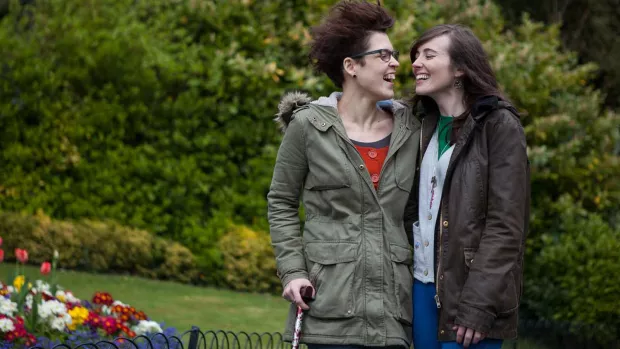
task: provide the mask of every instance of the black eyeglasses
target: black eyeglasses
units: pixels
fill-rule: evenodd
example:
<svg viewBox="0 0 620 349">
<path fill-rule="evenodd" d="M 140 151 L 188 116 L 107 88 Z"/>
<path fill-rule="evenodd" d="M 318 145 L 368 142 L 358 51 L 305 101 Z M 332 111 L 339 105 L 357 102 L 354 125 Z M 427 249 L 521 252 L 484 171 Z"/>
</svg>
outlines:
<svg viewBox="0 0 620 349">
<path fill-rule="evenodd" d="M 399 55 L 399 51 L 386 49 L 377 49 L 379 50 L 375 50 L 358 54 L 353 56 L 351 56 L 351 58 L 356 59 L 361 58 L 364 56 L 378 53 L 380 56 L 381 60 L 385 62 L 389 62 L 392 56 L 393 56 L 396 61 L 398 61 Z"/>
</svg>

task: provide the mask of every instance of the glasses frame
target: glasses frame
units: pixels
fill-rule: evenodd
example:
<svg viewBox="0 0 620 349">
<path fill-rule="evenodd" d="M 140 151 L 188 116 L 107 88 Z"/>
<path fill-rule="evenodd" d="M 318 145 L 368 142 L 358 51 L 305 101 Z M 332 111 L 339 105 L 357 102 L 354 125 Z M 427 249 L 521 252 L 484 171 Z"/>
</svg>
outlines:
<svg viewBox="0 0 620 349">
<path fill-rule="evenodd" d="M 376 50 L 370 51 L 350 56 L 350 58 L 357 59 L 361 58 L 365 56 L 378 53 L 381 54 L 379 57 L 382 61 L 387 63 L 390 62 L 391 58 L 394 57 L 394 58 L 397 62 L 400 54 L 400 52 L 396 50 L 382 49 L 378 49 Z M 389 55 L 387 55 L 388 59 L 389 60 L 385 60 L 383 55 L 381 53 L 386 50 Z"/>
</svg>

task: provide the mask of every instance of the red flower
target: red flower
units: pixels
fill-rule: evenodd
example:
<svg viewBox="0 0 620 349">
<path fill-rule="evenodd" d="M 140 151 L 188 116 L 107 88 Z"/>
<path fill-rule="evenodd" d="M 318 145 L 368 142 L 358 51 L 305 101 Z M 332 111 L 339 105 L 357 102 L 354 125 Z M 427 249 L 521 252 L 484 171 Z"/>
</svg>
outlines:
<svg viewBox="0 0 620 349">
<path fill-rule="evenodd" d="M 51 264 L 48 262 L 44 262 L 41 264 L 40 271 L 42 275 L 46 275 L 50 273 L 51 269 Z"/>
<path fill-rule="evenodd" d="M 111 317 L 105 317 L 102 322 L 101 326 L 105 332 L 109 335 L 113 335 L 115 333 L 119 330 L 119 325 L 120 325 L 115 318 Z"/>
<path fill-rule="evenodd" d="M 4 258 L 4 252 L 1 248 L 0 250 L 0 262 L 2 262 Z M 1 237 L 0 239 L 0 246 L 1 244 Z"/>
<path fill-rule="evenodd" d="M 109 293 L 105 292 L 96 292 L 94 296 L 93 297 L 93 302 L 94 304 L 107 305 L 107 306 L 111 305 L 114 301 L 112 297 Z"/>
<path fill-rule="evenodd" d="M 26 263 L 28 260 L 28 253 L 26 250 L 17 248 L 15 250 L 15 255 L 17 260 L 21 263 Z"/>
<path fill-rule="evenodd" d="M 41 292 L 42 298 L 45 301 L 47 301 L 55 299 L 55 297 L 53 297 L 50 293 L 43 291 L 45 292 Z"/>
<path fill-rule="evenodd" d="M 99 315 L 95 312 L 94 311 L 90 311 L 88 316 L 85 322 L 88 325 L 92 328 L 99 328 L 101 325 L 101 319 Z"/>
<path fill-rule="evenodd" d="M 29 334 L 26 335 L 26 345 L 29 346 L 33 346 L 35 345 L 37 341 L 34 335 L 33 335 L 29 333 Z"/>
</svg>

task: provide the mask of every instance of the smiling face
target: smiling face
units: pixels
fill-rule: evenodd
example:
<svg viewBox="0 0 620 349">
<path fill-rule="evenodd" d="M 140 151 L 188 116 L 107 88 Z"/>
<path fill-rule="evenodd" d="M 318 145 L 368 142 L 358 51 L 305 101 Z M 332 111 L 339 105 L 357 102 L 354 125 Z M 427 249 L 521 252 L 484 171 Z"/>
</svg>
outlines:
<svg viewBox="0 0 620 349">
<path fill-rule="evenodd" d="M 348 80 L 364 90 L 372 99 L 379 100 L 391 99 L 394 95 L 393 89 L 396 69 L 399 65 L 398 61 L 392 56 L 389 56 L 389 61 L 385 62 L 382 58 L 382 53 L 375 53 L 366 55 L 359 59 L 346 58 L 344 62 L 345 73 L 354 78 Z M 370 35 L 366 52 L 385 49 L 393 52 L 393 47 L 387 35 L 381 32 L 375 32 Z"/>
<path fill-rule="evenodd" d="M 416 87 L 415 91 L 417 95 L 422 95 L 431 97 L 435 99 L 442 94 L 444 94 L 454 88 L 455 79 L 463 75 L 461 72 L 453 67 L 449 54 L 450 38 L 446 35 L 442 35 L 432 39 L 425 43 L 419 46 L 415 54 L 415 60 L 412 65 L 414 74 L 416 81 Z"/>
</svg>

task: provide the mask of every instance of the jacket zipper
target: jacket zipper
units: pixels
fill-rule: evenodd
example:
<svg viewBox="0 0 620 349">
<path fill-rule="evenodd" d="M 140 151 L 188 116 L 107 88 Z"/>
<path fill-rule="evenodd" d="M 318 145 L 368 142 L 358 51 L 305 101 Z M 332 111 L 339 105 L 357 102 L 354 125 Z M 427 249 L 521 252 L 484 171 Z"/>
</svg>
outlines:
<svg viewBox="0 0 620 349">
<path fill-rule="evenodd" d="M 437 275 L 440 274 L 442 254 L 441 241 L 442 233 L 442 229 L 443 213 L 441 213 L 439 222 L 440 226 L 440 230 L 439 243 L 440 248 L 439 253 L 439 258 L 437 271 Z M 439 310 L 441 308 L 441 304 L 439 296 L 439 280 L 437 276 L 435 284 L 436 286 L 436 294 L 434 297 L 436 305 Z M 420 137 L 420 145 L 419 147 L 421 153 L 423 149 L 423 132 L 424 128 L 423 127 L 424 119 L 422 119 L 421 128 L 422 131 Z M 423 153 L 422 155 L 421 157 L 423 157 Z"/>
<path fill-rule="evenodd" d="M 439 258 L 437 270 L 437 274 L 435 275 L 436 283 L 436 293 L 435 298 L 436 304 L 438 309 L 441 308 L 441 302 L 439 296 L 439 284 L 441 272 L 442 253 L 443 249 L 442 246 L 443 224 L 443 211 L 440 215 L 440 219 L 439 224 L 440 224 L 439 235 Z M 444 189 L 447 182 L 451 180 L 451 170 L 461 152 L 459 152 L 455 158 L 451 162 L 451 166 L 448 167 L 444 184 Z M 471 130 L 463 146 L 464 147 L 468 144 L 475 130 Z M 439 207 L 440 211 L 441 211 L 441 206 Z"/>
<path fill-rule="evenodd" d="M 441 304 L 439 296 L 439 280 L 440 282 L 439 276 L 441 272 L 442 250 L 443 252 L 442 243 L 443 223 L 442 225 L 443 219 L 443 213 L 440 214 L 440 218 L 439 225 L 440 223 L 439 236 L 439 258 L 437 272 L 435 286 L 436 284 L 436 291 L 435 300 L 437 308 L 439 309 L 441 308 Z M 441 211 L 441 206 L 440 209 Z"/>
</svg>

